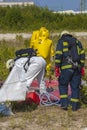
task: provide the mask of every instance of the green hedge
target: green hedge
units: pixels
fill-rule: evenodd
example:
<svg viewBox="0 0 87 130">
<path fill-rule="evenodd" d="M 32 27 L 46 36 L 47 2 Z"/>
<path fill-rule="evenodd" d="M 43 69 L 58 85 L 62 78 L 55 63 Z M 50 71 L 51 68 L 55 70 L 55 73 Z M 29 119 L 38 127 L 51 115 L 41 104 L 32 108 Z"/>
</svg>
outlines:
<svg viewBox="0 0 87 130">
<path fill-rule="evenodd" d="M 66 29 L 71 30 L 87 30 L 87 14 L 75 14 L 77 15 L 72 14 L 68 15 L 69 14 L 64 14 L 54 13 L 47 8 L 45 8 L 34 6 L 15 6 L 11 7 L 7 6 L 9 7 L 0 7 L 0 31 L 3 32 L 9 31 L 9 32 L 13 31 L 20 32 L 26 32 L 34 30 L 40 28 L 42 26 L 46 26 L 49 30 L 54 31 L 58 31 Z"/>
<path fill-rule="evenodd" d="M 21 37 L 17 37 L 15 41 L 7 41 L 9 42 L 2 40 L 4 41 L 0 41 L 0 80 L 2 80 L 6 79 L 7 76 L 9 72 L 9 70 L 7 70 L 6 65 L 6 63 L 8 59 L 12 59 L 13 58 L 14 60 L 15 56 L 15 52 L 16 50 L 29 47 L 29 40 L 23 40 L 23 38 Z"/>
</svg>

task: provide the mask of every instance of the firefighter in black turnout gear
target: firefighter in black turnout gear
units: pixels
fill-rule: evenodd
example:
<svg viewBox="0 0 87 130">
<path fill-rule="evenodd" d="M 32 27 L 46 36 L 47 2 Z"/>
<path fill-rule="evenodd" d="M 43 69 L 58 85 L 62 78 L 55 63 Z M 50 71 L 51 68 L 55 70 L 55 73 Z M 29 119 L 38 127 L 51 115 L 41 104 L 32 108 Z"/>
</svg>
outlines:
<svg viewBox="0 0 87 130">
<path fill-rule="evenodd" d="M 79 105 L 78 106 L 79 102 L 79 97 L 80 87 L 79 87 L 81 83 L 81 77 L 84 76 L 84 72 L 85 72 L 84 68 L 85 60 L 85 54 L 84 50 L 80 41 L 73 36 L 67 31 L 63 31 L 61 34 L 61 37 L 58 41 L 58 43 L 56 47 L 55 60 L 55 75 L 58 77 L 59 85 L 60 96 L 61 106 L 64 110 L 67 110 L 69 105 L 70 107 L 71 105 L 72 110 L 75 111 L 77 110 Z M 68 97 L 68 87 L 70 83 L 71 91 L 71 95 L 69 99 Z"/>
</svg>

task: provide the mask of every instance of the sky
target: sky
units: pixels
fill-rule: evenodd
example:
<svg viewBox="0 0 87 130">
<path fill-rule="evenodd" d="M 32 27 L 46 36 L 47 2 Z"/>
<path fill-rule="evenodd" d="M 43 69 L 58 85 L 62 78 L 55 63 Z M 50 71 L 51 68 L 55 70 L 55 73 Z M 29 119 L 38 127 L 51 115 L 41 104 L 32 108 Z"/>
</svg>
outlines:
<svg viewBox="0 0 87 130">
<path fill-rule="evenodd" d="M 60 10 L 61 11 L 66 10 L 70 10 L 79 11 L 81 6 L 80 5 L 80 0 L 31 0 L 34 1 L 36 5 L 43 7 L 47 7 L 46 6 L 51 10 L 58 11 Z"/>
<path fill-rule="evenodd" d="M 26 1 L 24 2 L 28 1 L 32 1 L 38 6 L 44 7 L 48 7 L 50 9 L 48 10 L 57 11 L 72 10 L 76 11 L 80 11 L 81 9 L 81 3 L 80 5 L 81 2 L 80 3 L 81 0 L 5 0 L 3 1 L 9 2 L 7 1 L 11 2 L 12 1 L 14 2 L 17 1 L 15 2 L 19 1 L 17 2 L 24 1 L 22 2 Z M 85 3 L 84 7 L 85 5 L 87 10 L 87 0 L 83 0 L 82 1 L 86 1 L 86 5 Z M 0 0 L 1 2 L 2 0 Z"/>
</svg>

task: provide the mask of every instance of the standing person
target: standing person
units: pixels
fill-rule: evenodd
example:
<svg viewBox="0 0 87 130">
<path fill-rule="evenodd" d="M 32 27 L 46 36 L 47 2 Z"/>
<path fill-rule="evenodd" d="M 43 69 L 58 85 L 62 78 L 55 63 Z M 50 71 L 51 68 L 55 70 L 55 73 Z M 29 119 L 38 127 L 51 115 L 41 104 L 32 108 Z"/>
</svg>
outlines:
<svg viewBox="0 0 87 130">
<path fill-rule="evenodd" d="M 52 41 L 49 37 L 49 32 L 45 27 L 41 27 L 41 28 L 35 31 L 33 31 L 30 43 L 30 47 L 33 48 L 35 49 L 33 50 L 39 50 L 37 52 L 39 53 L 37 54 L 38 56 L 41 55 L 44 59 L 45 57 L 46 62 L 47 66 L 46 64 L 46 73 L 50 78 L 51 74 L 50 76 L 50 70 L 52 66 L 52 64 L 51 64 L 54 58 L 54 48 L 52 42 Z"/>
<path fill-rule="evenodd" d="M 81 77 L 84 76 L 84 69 L 85 59 L 85 55 L 84 50 L 80 41 L 73 36 L 67 31 L 63 31 L 61 34 L 61 38 L 58 41 L 58 43 L 56 47 L 55 62 L 55 74 L 58 78 L 59 83 L 59 87 L 61 103 L 61 107 L 65 110 L 67 110 L 70 102 L 71 107 L 72 105 L 72 110 L 75 111 L 78 109 L 79 99 L 80 94 L 79 96 L 80 89 L 79 87 L 81 83 Z M 68 95 L 68 86 L 70 83 L 71 91 L 71 97 L 69 102 Z"/>
<path fill-rule="evenodd" d="M 34 31 L 34 33 L 33 33 L 31 38 L 30 47 L 34 49 L 35 50 L 37 50 L 37 56 L 40 56 L 44 58 L 46 62 L 46 66 L 45 71 L 46 69 L 46 73 L 49 77 L 52 75 L 48 75 L 51 73 L 49 73 L 51 68 L 52 63 L 51 65 L 54 55 L 54 50 L 52 40 L 48 37 L 50 36 L 49 31 L 44 27 L 42 27 L 38 30 Z"/>
</svg>

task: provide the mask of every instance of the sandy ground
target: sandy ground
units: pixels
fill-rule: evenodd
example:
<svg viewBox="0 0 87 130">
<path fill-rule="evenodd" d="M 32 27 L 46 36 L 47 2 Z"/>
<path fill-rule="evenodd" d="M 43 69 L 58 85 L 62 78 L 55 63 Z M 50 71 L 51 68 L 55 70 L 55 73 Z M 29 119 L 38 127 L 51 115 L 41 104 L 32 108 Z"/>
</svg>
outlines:
<svg viewBox="0 0 87 130">
<path fill-rule="evenodd" d="M 17 36 L 21 36 L 26 39 L 30 38 L 31 37 L 31 33 L 8 33 L 4 34 L 0 34 L 0 40 L 15 40 Z M 86 37 L 87 37 L 87 32 L 73 32 L 71 33 L 78 37 L 78 36 L 81 37 L 79 36 L 83 37 L 81 36 Z M 52 33 L 52 35 L 59 35 L 59 33 Z"/>
<path fill-rule="evenodd" d="M 26 39 L 30 38 L 31 36 L 31 34 L 25 33 L 7 33 L 5 34 L 0 34 L 0 40 L 15 40 L 17 36 L 21 36 Z"/>
</svg>

